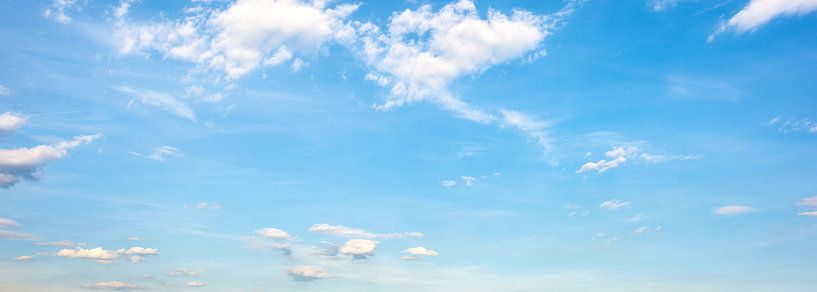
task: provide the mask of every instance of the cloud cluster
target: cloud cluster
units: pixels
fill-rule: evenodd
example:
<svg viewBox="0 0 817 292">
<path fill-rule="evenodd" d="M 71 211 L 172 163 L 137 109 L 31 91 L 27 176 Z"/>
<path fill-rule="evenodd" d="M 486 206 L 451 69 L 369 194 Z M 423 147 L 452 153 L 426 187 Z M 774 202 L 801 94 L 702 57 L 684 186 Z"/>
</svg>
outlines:
<svg viewBox="0 0 817 292">
<path fill-rule="evenodd" d="M 783 16 L 802 15 L 817 11 L 817 0 L 751 0 L 746 6 L 726 21 L 719 24 L 714 32 L 708 37 L 708 41 L 713 41 L 717 35 L 729 31 L 733 31 L 739 35 L 748 32 L 752 32 L 756 30 L 773 19 Z"/>
<path fill-rule="evenodd" d="M 418 232 L 410 232 L 388 233 L 374 233 L 360 229 L 352 228 L 339 225 L 333 225 L 323 223 L 312 225 L 309 229 L 310 232 L 322 233 L 327 234 L 344 237 L 352 237 L 372 239 L 376 238 L 383 239 L 391 239 L 413 237 L 422 237 L 424 233 Z"/>
<path fill-rule="evenodd" d="M 604 159 L 594 162 L 588 162 L 582 165 L 575 173 L 582 173 L 592 171 L 596 171 L 599 173 L 603 173 L 607 171 L 621 166 L 632 160 L 637 159 L 647 163 L 661 163 L 676 160 L 692 160 L 701 159 L 700 155 L 689 154 L 683 155 L 665 155 L 645 153 L 636 146 L 618 146 L 604 153 L 608 159 Z M 589 151 L 588 156 L 591 154 Z"/>
<path fill-rule="evenodd" d="M 99 247 L 91 249 L 78 248 L 72 249 L 61 249 L 56 255 L 60 257 L 73 258 L 87 259 L 96 261 L 97 263 L 106 264 L 112 263 L 120 257 L 128 257 L 132 263 L 140 263 L 145 256 L 154 256 L 158 255 L 158 250 L 151 248 L 137 247 L 133 247 L 126 249 L 120 249 L 112 251 Z"/>
<path fill-rule="evenodd" d="M 21 178 L 32 180 L 36 180 L 39 176 L 40 169 L 49 161 L 60 159 L 68 155 L 68 151 L 81 145 L 87 144 L 103 136 L 100 134 L 90 135 L 76 136 L 72 140 L 60 142 L 52 145 L 41 145 L 30 148 L 4 149 L 0 149 L 0 188 L 8 188 L 19 182 Z"/>
<path fill-rule="evenodd" d="M 52 4 L 45 10 L 43 11 L 43 15 L 47 18 L 52 19 L 62 24 L 67 24 L 71 22 L 72 18 L 66 14 L 67 9 L 68 10 L 78 9 L 79 7 L 76 0 L 53 0 Z"/>
</svg>

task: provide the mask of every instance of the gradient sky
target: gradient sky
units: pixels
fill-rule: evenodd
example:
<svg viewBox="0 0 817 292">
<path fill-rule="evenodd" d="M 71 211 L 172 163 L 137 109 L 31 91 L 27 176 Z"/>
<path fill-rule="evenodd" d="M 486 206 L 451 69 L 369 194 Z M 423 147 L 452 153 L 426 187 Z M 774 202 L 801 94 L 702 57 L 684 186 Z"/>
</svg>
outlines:
<svg viewBox="0 0 817 292">
<path fill-rule="evenodd" d="M 817 0 L 456 1 L 156 0 L 93 1 L 89 0 L 22 1 L 0 0 L 0 291 L 84 291 L 90 289 L 180 291 L 772 291 L 814 291 L 817 287 L 817 64 Z"/>
</svg>

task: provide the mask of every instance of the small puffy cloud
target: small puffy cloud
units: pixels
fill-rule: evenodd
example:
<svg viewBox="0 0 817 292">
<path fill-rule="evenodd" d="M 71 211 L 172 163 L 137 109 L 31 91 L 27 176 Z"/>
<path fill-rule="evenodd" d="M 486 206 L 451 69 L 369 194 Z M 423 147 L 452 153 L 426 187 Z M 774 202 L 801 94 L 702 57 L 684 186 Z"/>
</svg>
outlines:
<svg viewBox="0 0 817 292">
<path fill-rule="evenodd" d="M 34 257 L 30 256 L 19 256 L 13 259 L 16 261 L 29 261 Z"/>
<path fill-rule="evenodd" d="M 726 206 L 720 207 L 715 209 L 714 212 L 717 215 L 733 215 L 749 213 L 756 211 L 754 208 L 748 206 L 740 205 L 728 205 Z"/>
<path fill-rule="evenodd" d="M 811 196 L 813 197 L 809 197 L 801 199 L 799 203 L 800 205 L 809 206 L 817 206 L 817 196 Z M 2 225 L 1 223 L 0 225 Z"/>
<path fill-rule="evenodd" d="M 187 284 L 188 287 L 196 288 L 205 286 L 203 282 L 195 281 L 189 281 Z"/>
<path fill-rule="evenodd" d="M 5 218 L 0 217 L 0 228 L 16 227 L 20 227 L 20 224 L 19 224 L 15 221 L 11 219 Z"/>
<path fill-rule="evenodd" d="M 292 237 L 288 233 L 280 229 L 274 228 L 261 228 L 263 229 L 256 230 L 256 235 L 260 237 L 268 239 L 281 240 L 288 240 Z"/>
<path fill-rule="evenodd" d="M 338 250 L 341 254 L 349 255 L 357 259 L 364 259 L 369 256 L 373 256 L 378 243 L 377 241 L 365 239 L 351 239 L 341 246 Z"/>
<path fill-rule="evenodd" d="M 86 285 L 85 287 L 89 289 L 102 290 L 130 290 L 143 289 L 143 287 L 128 283 L 124 282 L 116 281 L 108 281 L 106 282 L 100 282 L 93 284 Z"/>
<path fill-rule="evenodd" d="M 87 144 L 103 136 L 100 134 L 90 135 L 76 136 L 72 140 L 60 142 L 52 145 L 41 145 L 30 148 L 4 149 L 0 149 L 0 188 L 8 188 L 19 182 L 21 178 L 32 180 L 36 180 L 40 170 L 48 161 L 60 159 L 68 155 L 68 150 L 75 148 L 81 145 Z"/>
<path fill-rule="evenodd" d="M 19 128 L 24 124 L 25 124 L 26 120 L 23 116 L 10 112 L 6 112 L 0 115 L 0 134 L 5 134 L 13 132 Z"/>
<path fill-rule="evenodd" d="M 312 266 L 299 266 L 291 268 L 286 272 L 296 281 L 303 282 L 308 282 L 326 278 L 332 277 L 332 275 L 324 271 L 320 267 Z"/>
<path fill-rule="evenodd" d="M 442 186 L 446 188 L 451 188 L 455 186 L 456 186 L 457 182 L 453 180 L 443 180 L 441 183 Z"/>
<path fill-rule="evenodd" d="M 10 95 L 11 92 L 9 88 L 1 84 L 0 85 L 0 96 L 5 96 Z"/>
<path fill-rule="evenodd" d="M 79 248 L 73 249 L 64 249 L 60 250 L 57 254 L 59 257 L 76 258 L 95 260 L 100 263 L 111 263 L 119 256 L 118 252 L 106 250 L 100 247 L 96 247 L 98 248 L 88 249 Z"/>
<path fill-rule="evenodd" d="M 716 36 L 727 31 L 733 31 L 738 35 L 748 32 L 752 32 L 756 30 L 773 19 L 783 16 L 791 16 L 808 14 L 817 11 L 817 1 L 813 0 L 751 0 L 748 4 L 733 16 L 727 20 L 718 25 L 715 31 L 708 37 L 708 41 L 713 41 Z"/>
<path fill-rule="evenodd" d="M 805 212 L 801 212 L 797 214 L 800 216 L 817 217 L 817 211 L 807 211 Z"/>
<path fill-rule="evenodd" d="M 628 158 L 631 158 L 639 151 L 637 147 L 632 146 L 630 147 L 616 147 L 605 153 L 605 157 L 611 158 L 611 160 L 600 160 L 596 162 L 588 162 L 581 166 L 579 170 L 575 173 L 581 173 L 594 170 L 601 174 L 606 171 L 620 166 L 627 162 Z"/>
<path fill-rule="evenodd" d="M 391 239 L 413 237 L 422 237 L 424 233 L 416 232 L 384 233 L 380 234 L 367 231 L 360 229 L 352 228 L 339 225 L 333 225 L 321 223 L 312 225 L 309 230 L 311 232 L 321 233 L 345 237 L 372 238 Z"/>
<path fill-rule="evenodd" d="M 461 176 L 461 178 L 466 186 L 470 187 L 471 186 L 472 186 L 474 181 L 476 181 L 476 178 L 469 176 Z"/>
<path fill-rule="evenodd" d="M 78 9 L 79 7 L 76 0 L 53 0 L 52 4 L 45 10 L 44 10 L 43 14 L 46 18 L 55 20 L 59 23 L 63 24 L 67 24 L 71 22 L 72 18 L 66 14 L 66 10 Z"/>
<path fill-rule="evenodd" d="M 611 199 L 600 204 L 600 207 L 609 210 L 627 209 L 632 207 L 632 205 L 630 202 L 624 201 L 617 199 Z"/>
<path fill-rule="evenodd" d="M 433 250 L 427 249 L 424 247 L 413 247 L 405 250 L 405 252 L 411 255 L 420 256 L 438 256 L 438 252 Z"/>
</svg>

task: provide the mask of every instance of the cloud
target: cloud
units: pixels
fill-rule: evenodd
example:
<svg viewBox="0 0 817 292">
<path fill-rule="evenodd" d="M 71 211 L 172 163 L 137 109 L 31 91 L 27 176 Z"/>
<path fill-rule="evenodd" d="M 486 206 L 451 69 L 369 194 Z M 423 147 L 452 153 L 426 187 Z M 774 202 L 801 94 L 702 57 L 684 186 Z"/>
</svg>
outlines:
<svg viewBox="0 0 817 292">
<path fill-rule="evenodd" d="M 470 187 L 472 186 L 474 181 L 476 181 L 476 178 L 469 176 L 461 176 L 461 178 L 466 186 Z"/>
<path fill-rule="evenodd" d="M 296 281 L 303 282 L 308 282 L 326 278 L 332 277 L 332 275 L 324 271 L 320 267 L 312 266 L 299 266 L 291 268 L 286 272 Z"/>
<path fill-rule="evenodd" d="M 370 256 L 374 256 L 374 252 L 379 242 L 377 241 L 365 239 L 351 239 L 341 246 L 338 250 L 341 254 L 349 255 L 356 259 L 364 259 Z"/>
<path fill-rule="evenodd" d="M 119 5 L 113 11 L 113 15 L 117 18 L 121 18 L 125 16 L 128 12 L 131 6 L 135 0 L 122 0 Z"/>
<path fill-rule="evenodd" d="M 334 39 L 348 37 L 354 34 L 353 29 L 343 20 L 357 9 L 358 4 L 344 4 L 333 7 L 327 7 L 324 0 L 308 3 L 298 0 L 238 0 L 222 10 L 206 9 L 177 21 L 150 23 L 139 25 L 120 22 L 117 27 L 118 49 L 121 54 L 142 53 L 152 51 L 156 51 L 170 58 L 191 62 L 207 70 L 222 72 L 228 80 L 235 80 L 251 72 L 263 64 L 277 64 L 289 59 L 296 52 L 314 53 L 323 43 Z M 293 62 L 293 69 L 298 66 Z"/>
<path fill-rule="evenodd" d="M 223 207 L 222 206 L 218 204 L 206 202 L 201 202 L 191 205 L 185 205 L 185 208 L 193 208 L 202 210 L 215 211 L 219 210 Z"/>
<path fill-rule="evenodd" d="M 739 214 L 750 213 L 756 211 L 754 208 L 748 206 L 740 205 L 729 205 L 721 207 L 715 209 L 714 212 L 717 215 L 735 215 Z"/>
<path fill-rule="evenodd" d="M 433 250 L 426 249 L 425 247 L 413 247 L 405 250 L 406 253 L 417 256 L 431 256 L 435 257 L 438 256 L 438 252 Z"/>
<path fill-rule="evenodd" d="M 772 125 L 778 125 L 778 131 L 782 133 L 798 133 L 802 131 L 807 132 L 813 134 L 817 133 L 817 123 L 811 119 L 807 118 L 797 119 L 788 119 L 783 122 L 781 117 L 775 117 L 767 124 Z"/>
<path fill-rule="evenodd" d="M 139 153 L 135 152 L 128 152 L 131 154 L 137 156 L 155 160 L 160 161 L 164 161 L 166 160 L 165 156 L 172 155 L 176 155 L 180 149 L 170 146 L 161 146 L 154 148 L 150 155 L 143 155 Z"/>
<path fill-rule="evenodd" d="M 545 155 L 548 156 L 552 148 L 545 130 L 551 126 L 551 122 L 540 121 L 535 118 L 521 112 L 505 109 L 499 109 L 502 116 L 502 120 L 501 127 L 512 127 L 517 129 L 528 136 L 528 137 L 536 142 L 543 150 Z M 551 164 L 555 164 L 555 161 L 551 161 Z"/>
<path fill-rule="evenodd" d="M 125 249 L 119 249 L 114 251 L 106 250 L 100 247 L 89 249 L 80 248 L 70 249 L 61 249 L 56 255 L 60 257 L 75 258 L 87 259 L 94 260 L 98 263 L 106 264 L 114 262 L 116 260 L 121 256 L 127 256 L 132 263 L 141 263 L 143 256 L 154 256 L 158 255 L 158 250 L 151 248 L 137 247 Z"/>
<path fill-rule="evenodd" d="M 103 136 L 100 133 L 95 135 L 90 135 L 76 136 L 72 140 L 60 142 L 52 145 L 41 145 L 30 148 L 4 149 L 0 149 L 0 188 L 9 188 L 18 182 L 22 178 L 33 180 L 38 179 L 39 170 L 48 162 L 52 160 L 60 159 L 68 155 L 68 150 L 91 142 Z"/>
<path fill-rule="evenodd" d="M 642 153 L 639 157 L 640 158 L 648 163 L 661 163 L 669 161 L 678 160 L 696 160 L 701 158 L 703 156 L 691 154 L 683 155 L 655 155 L 646 153 Z"/>
<path fill-rule="evenodd" d="M 184 268 L 179 268 L 175 270 L 167 273 L 166 274 L 166 275 L 171 276 L 199 276 L 205 271 L 202 269 L 197 269 L 193 270 Z"/>
<path fill-rule="evenodd" d="M 196 281 L 189 281 L 187 284 L 188 287 L 196 288 L 205 286 L 204 285 L 204 283 Z"/>
<path fill-rule="evenodd" d="M 1 84 L 0 85 L 0 96 L 5 96 L 10 95 L 11 92 L 9 88 Z"/>
<path fill-rule="evenodd" d="M 24 240 L 36 240 L 37 236 L 32 234 L 21 232 L 12 231 L 0 229 L 0 239 Z"/>
<path fill-rule="evenodd" d="M 195 113 L 189 106 L 175 98 L 170 94 L 147 90 L 139 90 L 128 87 L 120 87 L 116 90 L 134 97 L 128 103 L 128 108 L 133 108 L 137 106 L 144 106 L 155 107 L 172 113 L 176 115 L 187 119 L 196 123 L 197 119 Z"/>
<path fill-rule="evenodd" d="M 817 211 L 807 211 L 805 212 L 801 212 L 797 214 L 800 216 L 806 216 L 813 217 L 817 217 Z"/>
<path fill-rule="evenodd" d="M 291 235 L 286 232 L 280 229 L 274 228 L 263 228 L 256 231 L 256 235 L 260 237 L 268 239 L 281 240 L 287 240 L 291 239 Z"/>
<path fill-rule="evenodd" d="M 651 0 L 650 4 L 652 8 L 655 12 L 660 12 L 668 10 L 668 9 L 673 7 L 678 4 L 678 0 Z"/>
<path fill-rule="evenodd" d="M 5 218 L 0 217 L 0 228 L 17 227 L 22 227 L 17 222 L 11 219 Z"/>
<path fill-rule="evenodd" d="M 442 186 L 449 189 L 455 186 L 456 186 L 457 182 L 453 180 L 443 180 L 441 183 Z"/>
<path fill-rule="evenodd" d="M 632 204 L 629 202 L 616 199 L 611 199 L 600 204 L 600 207 L 609 210 L 627 209 L 632 207 Z"/>
<path fill-rule="evenodd" d="M 659 226 L 655 227 L 643 226 L 642 227 L 636 228 L 633 232 L 634 235 L 642 235 L 649 234 L 651 233 L 655 235 L 659 235 L 662 229 L 663 228 Z"/>
<path fill-rule="evenodd" d="M 413 237 L 422 237 L 424 233 L 417 232 L 382 233 L 381 234 L 369 232 L 361 229 L 351 228 L 339 225 L 323 224 L 315 224 L 310 227 L 309 231 L 312 232 L 321 233 L 344 237 L 372 238 L 391 239 Z"/>
<path fill-rule="evenodd" d="M 714 32 L 708 37 L 708 41 L 713 41 L 716 36 L 727 31 L 733 31 L 738 35 L 748 32 L 752 32 L 756 30 L 773 19 L 782 16 L 803 15 L 814 12 L 817 8 L 817 0 L 751 0 L 746 6 L 728 20 L 719 24 Z"/>
<path fill-rule="evenodd" d="M 13 132 L 22 126 L 27 121 L 24 117 L 11 112 L 6 112 L 0 115 L 0 134 L 5 134 Z"/>
<path fill-rule="evenodd" d="M 102 290 L 131 290 L 142 289 L 144 288 L 136 285 L 118 281 L 109 281 L 105 282 L 100 282 L 93 284 L 86 285 L 85 287 L 89 289 Z"/>
<path fill-rule="evenodd" d="M 804 198 L 800 200 L 799 204 L 801 205 L 808 206 L 817 206 L 817 195 L 813 196 Z"/>
<path fill-rule="evenodd" d="M 46 18 L 55 20 L 59 23 L 63 24 L 67 24 L 71 22 L 72 18 L 66 14 L 66 10 L 77 9 L 80 7 L 77 4 L 76 0 L 54 0 L 50 6 L 45 10 L 44 10 L 43 14 Z"/>
<path fill-rule="evenodd" d="M 34 258 L 31 256 L 19 256 L 14 258 L 15 261 L 29 261 Z"/>
<path fill-rule="evenodd" d="M 428 101 L 435 103 L 463 118 L 487 124 L 496 118 L 491 115 L 472 107 L 451 93 L 448 87 L 453 81 L 464 76 L 480 73 L 492 66 L 504 63 L 521 57 L 540 48 L 542 42 L 562 17 L 570 13 L 572 4 L 553 16 L 538 15 L 518 8 L 509 15 L 493 10 L 489 11 L 486 18 L 481 17 L 472 1 L 460 0 L 433 11 L 430 5 L 423 5 L 415 10 L 408 9 L 402 12 L 393 14 L 384 32 L 378 27 L 370 23 L 361 24 L 357 28 L 359 43 L 358 51 L 373 70 L 367 79 L 376 81 L 379 85 L 391 89 L 385 103 L 374 106 L 381 110 L 388 110 L 415 102 Z"/>
<path fill-rule="evenodd" d="M 39 246 L 50 246 L 71 247 L 79 245 L 70 241 L 66 240 L 63 240 L 59 241 L 55 241 L 47 242 L 43 241 L 35 242 L 32 244 Z"/>
<path fill-rule="evenodd" d="M 588 162 L 581 166 L 580 169 L 575 172 L 580 173 L 595 170 L 599 173 L 602 173 L 608 170 L 616 168 L 626 163 L 628 158 L 633 156 L 634 154 L 638 152 L 638 148 L 634 146 L 628 147 L 616 147 L 611 150 L 606 152 L 605 156 L 612 159 L 610 160 L 600 160 L 596 162 Z"/>
</svg>

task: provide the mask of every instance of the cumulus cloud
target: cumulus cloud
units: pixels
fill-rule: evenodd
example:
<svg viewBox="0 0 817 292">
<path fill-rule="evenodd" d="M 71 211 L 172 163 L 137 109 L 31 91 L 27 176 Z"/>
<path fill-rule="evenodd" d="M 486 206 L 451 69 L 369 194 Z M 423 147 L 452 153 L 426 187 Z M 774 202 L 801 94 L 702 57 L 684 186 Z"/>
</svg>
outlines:
<svg viewBox="0 0 817 292">
<path fill-rule="evenodd" d="M 50 6 L 45 10 L 44 10 L 43 14 L 46 18 L 54 20 L 62 24 L 67 24 L 71 22 L 72 18 L 66 14 L 66 11 L 76 9 L 80 8 L 79 7 L 76 0 L 54 0 Z"/>
<path fill-rule="evenodd" d="M 543 41 L 561 18 L 571 11 L 567 8 L 552 16 L 539 15 L 520 9 L 513 10 L 510 15 L 490 9 L 486 18 L 481 17 L 472 1 L 460 0 L 434 11 L 431 5 L 423 5 L 415 10 L 408 9 L 392 16 L 386 28 L 382 29 L 370 23 L 361 24 L 358 28 L 360 53 L 373 70 L 366 78 L 391 90 L 385 102 L 375 107 L 381 110 L 387 110 L 423 100 L 433 102 L 453 112 L 460 117 L 483 123 L 488 123 L 496 119 L 492 115 L 474 108 L 452 94 L 448 86 L 456 79 L 481 72 L 492 66 L 519 58 L 540 48 Z"/>
<path fill-rule="evenodd" d="M 354 35 L 353 29 L 345 22 L 345 18 L 357 9 L 357 4 L 343 4 L 328 8 L 325 1 L 314 1 L 310 3 L 298 0 L 238 0 L 222 10 L 206 9 L 177 21 L 137 24 L 120 22 L 117 27 L 117 36 L 119 40 L 119 50 L 121 54 L 143 53 L 156 51 L 170 58 L 191 62 L 206 70 L 215 70 L 221 72 L 230 80 L 235 80 L 251 72 L 263 64 L 272 65 L 278 64 L 290 59 L 295 52 L 312 53 L 327 41 Z M 297 62 L 303 63 L 297 59 L 292 66 L 294 70 Z"/>
<path fill-rule="evenodd" d="M 609 210 L 627 209 L 632 207 L 632 205 L 630 202 L 624 201 L 617 199 L 611 199 L 600 204 L 600 207 Z"/>
<path fill-rule="evenodd" d="M 85 287 L 89 289 L 102 290 L 130 290 L 143 289 L 143 287 L 128 283 L 124 282 L 116 281 L 108 281 L 106 282 L 100 282 L 93 284 L 86 285 Z"/>
<path fill-rule="evenodd" d="M 256 235 L 260 237 L 268 239 L 281 240 L 288 240 L 292 237 L 288 233 L 280 229 L 274 228 L 263 228 L 256 231 Z"/>
<path fill-rule="evenodd" d="M 111 263 L 118 259 L 121 256 L 126 256 L 133 263 L 137 263 L 141 262 L 144 256 L 153 256 L 158 255 L 158 250 L 151 248 L 137 247 L 125 249 L 120 249 L 113 251 L 107 250 L 100 247 L 89 249 L 80 248 L 70 249 L 61 249 L 56 255 L 60 257 L 85 259 L 94 260 L 98 263 L 106 264 Z"/>
<path fill-rule="evenodd" d="M 441 183 L 442 186 L 446 188 L 451 188 L 455 186 L 456 186 L 457 182 L 453 180 L 443 180 Z"/>
<path fill-rule="evenodd" d="M 727 31 L 733 31 L 738 35 L 748 32 L 752 32 L 756 30 L 773 19 L 783 16 L 788 16 L 803 15 L 817 11 L 817 0 L 751 0 L 747 5 L 732 17 L 718 25 L 715 31 L 708 37 L 708 41 L 713 41 L 716 36 Z"/>
<path fill-rule="evenodd" d="M 26 120 L 23 116 L 10 112 L 6 112 L 0 115 L 0 134 L 5 134 L 13 132 L 19 128 L 24 124 L 25 124 Z"/>
<path fill-rule="evenodd" d="M 754 208 L 748 206 L 740 205 L 729 205 L 721 207 L 715 209 L 714 212 L 717 215 L 735 215 L 739 214 L 750 213 L 756 211 Z"/>
<path fill-rule="evenodd" d="M 611 160 L 600 160 L 596 162 L 588 162 L 581 166 L 579 170 L 575 173 L 581 173 L 594 170 L 600 173 L 602 173 L 608 170 L 619 167 L 627 162 L 628 158 L 632 158 L 638 151 L 638 148 L 634 146 L 628 147 L 616 147 L 604 154 Z"/>
<path fill-rule="evenodd" d="M 332 275 L 324 271 L 320 267 L 312 266 L 299 266 L 291 268 L 286 272 L 296 281 L 303 282 L 308 282 L 326 278 L 332 277 Z"/>
<path fill-rule="evenodd" d="M 29 261 L 34 257 L 30 256 L 19 256 L 14 258 L 15 261 Z"/>
<path fill-rule="evenodd" d="M 338 250 L 341 254 L 349 255 L 356 259 L 364 259 L 370 256 L 374 256 L 374 252 L 379 242 L 377 241 L 365 239 L 351 239 L 341 246 Z"/>
<path fill-rule="evenodd" d="M 382 234 L 374 233 L 360 229 L 352 228 L 339 225 L 333 225 L 321 223 L 312 225 L 309 230 L 311 232 L 321 233 L 345 237 L 371 238 L 389 239 L 413 237 L 422 237 L 424 233 L 418 232 L 383 233 Z"/>
<path fill-rule="evenodd" d="M 5 218 L 0 217 L 0 228 L 17 227 L 22 227 L 17 222 L 11 219 Z"/>
<path fill-rule="evenodd" d="M 433 250 L 427 249 L 424 247 L 413 247 L 405 250 L 405 252 L 411 255 L 420 256 L 438 256 L 438 252 Z"/>
<path fill-rule="evenodd" d="M 195 281 L 189 281 L 187 284 L 188 287 L 196 288 L 205 286 L 203 282 Z"/>
<path fill-rule="evenodd" d="M 75 148 L 81 145 L 87 144 L 103 136 L 100 134 L 90 135 L 76 136 L 72 140 L 60 142 L 52 145 L 41 145 L 30 148 L 4 149 L 0 149 L 0 188 L 8 188 L 19 182 L 21 178 L 32 180 L 37 180 L 40 169 L 47 163 L 52 160 L 60 159 L 68 155 L 68 150 Z"/>
</svg>

